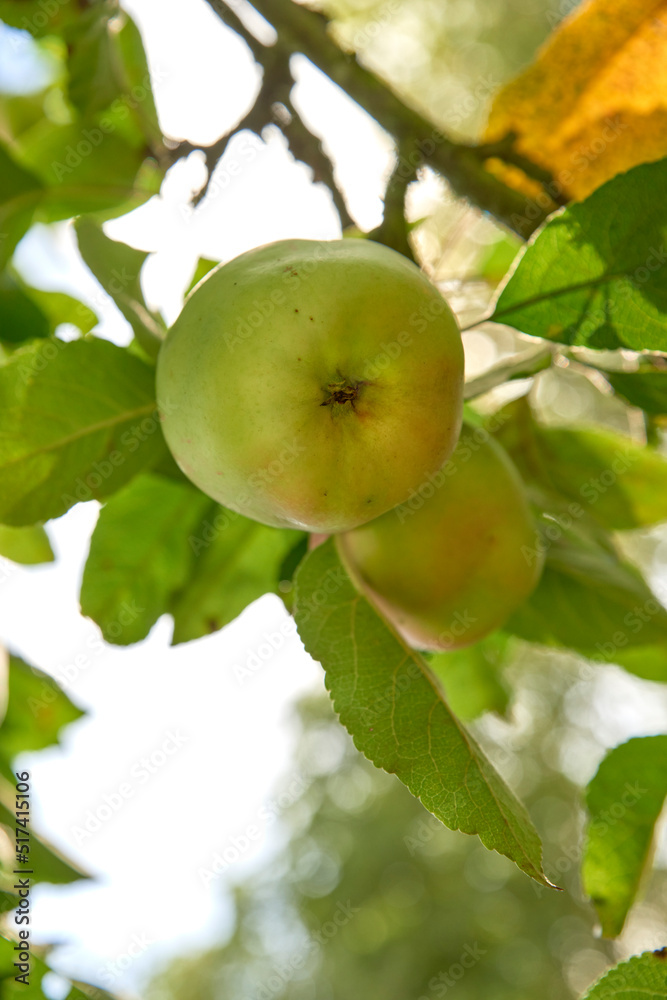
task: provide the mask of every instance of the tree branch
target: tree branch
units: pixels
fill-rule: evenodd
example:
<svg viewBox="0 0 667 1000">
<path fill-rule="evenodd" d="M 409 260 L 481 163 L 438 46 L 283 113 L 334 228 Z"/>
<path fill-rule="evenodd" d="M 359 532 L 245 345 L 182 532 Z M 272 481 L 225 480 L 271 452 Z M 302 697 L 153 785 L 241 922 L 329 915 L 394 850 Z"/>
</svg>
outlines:
<svg viewBox="0 0 667 1000">
<path fill-rule="evenodd" d="M 484 164 L 489 155 L 488 148 L 455 143 L 438 128 L 400 100 L 384 81 L 358 63 L 355 58 L 341 51 L 327 33 L 328 21 L 324 16 L 290 0 L 253 0 L 253 6 L 278 31 L 279 39 L 277 44 L 293 53 L 302 53 L 374 118 L 396 141 L 398 147 L 410 146 L 413 150 L 408 160 L 399 161 L 397 171 L 411 174 L 418 166 L 426 164 L 444 176 L 458 196 L 465 198 L 477 207 L 494 215 L 499 221 L 525 238 L 543 221 L 546 212 L 530 199 L 506 185 L 486 170 Z M 206 0 L 215 9 L 223 0 Z"/>
</svg>

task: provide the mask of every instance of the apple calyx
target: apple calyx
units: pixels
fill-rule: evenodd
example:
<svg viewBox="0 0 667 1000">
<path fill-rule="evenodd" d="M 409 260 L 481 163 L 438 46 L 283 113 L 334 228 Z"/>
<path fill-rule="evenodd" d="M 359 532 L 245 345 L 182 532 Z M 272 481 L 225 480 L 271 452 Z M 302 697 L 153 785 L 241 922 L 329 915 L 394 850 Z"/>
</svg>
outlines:
<svg viewBox="0 0 667 1000">
<path fill-rule="evenodd" d="M 335 404 L 344 405 L 349 403 L 354 411 L 355 407 L 355 402 L 359 396 L 360 388 L 367 384 L 365 381 L 348 379 L 341 376 L 339 381 L 329 383 L 323 391 L 328 394 L 320 406 L 332 406 Z"/>
</svg>

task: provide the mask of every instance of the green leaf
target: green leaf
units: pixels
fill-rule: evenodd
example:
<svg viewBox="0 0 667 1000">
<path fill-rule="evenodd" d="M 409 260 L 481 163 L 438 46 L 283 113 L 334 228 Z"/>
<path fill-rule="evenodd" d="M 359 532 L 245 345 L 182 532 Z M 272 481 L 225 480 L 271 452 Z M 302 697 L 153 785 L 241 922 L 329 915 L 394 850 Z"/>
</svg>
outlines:
<svg viewBox="0 0 667 1000">
<path fill-rule="evenodd" d="M 27 565 L 41 564 L 54 561 L 54 555 L 45 529 L 40 525 L 33 525 L 22 527 L 14 527 L 0 524 L 0 555 L 17 563 Z"/>
<path fill-rule="evenodd" d="M 511 639 L 498 632 L 469 647 L 454 652 L 434 654 L 428 661 L 430 668 L 442 683 L 447 700 L 454 714 L 465 721 L 473 719 L 488 711 L 504 714 L 508 704 L 508 690 L 502 678 L 502 670 L 511 655 Z"/>
<path fill-rule="evenodd" d="M 639 572 L 621 560 L 611 544 L 606 546 L 587 532 L 585 524 L 567 527 L 555 520 L 551 524 L 554 532 L 545 540 L 546 556 L 545 568 L 536 590 L 505 625 L 505 630 L 528 641 L 573 649 L 596 661 L 625 665 L 624 655 L 634 647 L 660 647 L 663 655 L 650 665 L 662 673 L 653 679 L 667 679 L 667 612 L 657 600 Z M 641 676 L 641 660 L 634 662 Z"/>
<path fill-rule="evenodd" d="M 119 309 L 131 325 L 135 335 L 142 347 L 155 357 L 166 331 L 161 318 L 148 309 L 141 290 L 140 279 L 141 269 L 148 254 L 108 238 L 93 220 L 81 218 L 75 225 L 80 252 L 85 262 L 104 289 L 113 299 Z"/>
<path fill-rule="evenodd" d="M 155 408 L 153 369 L 123 349 L 105 341 L 93 338 L 69 343 L 51 340 L 17 350 L 9 361 L 0 368 L 0 522 L 21 526 L 58 517 L 78 501 L 109 496 L 142 470 L 158 460 L 166 450 Z"/>
<path fill-rule="evenodd" d="M 39 750 L 58 743 L 60 729 L 82 717 L 84 713 L 72 703 L 56 682 L 48 675 L 15 656 L 9 656 L 8 684 L 5 713 L 0 728 L 0 766 L 5 776 L 12 777 L 11 763 L 18 754 L 27 751 Z"/>
<path fill-rule="evenodd" d="M 332 539 L 313 551 L 300 566 L 296 578 L 295 620 L 306 650 L 322 663 L 336 712 L 357 746 L 376 766 L 396 775 L 445 826 L 479 836 L 485 846 L 510 858 L 525 872 L 542 884 L 550 885 L 542 872 L 540 840 L 523 806 L 502 780 L 473 738 L 450 710 L 437 681 L 420 655 L 407 647 L 355 589 L 338 559 Z"/>
<path fill-rule="evenodd" d="M 9 270 L 0 272 L 0 340 L 11 344 L 45 337 L 54 334 L 60 324 L 73 324 L 83 333 L 89 332 L 97 322 L 97 316 L 88 307 L 65 293 L 44 291 L 28 285 L 17 275 Z"/>
<path fill-rule="evenodd" d="M 615 937 L 621 933 L 628 912 L 636 897 L 641 877 L 648 863 L 655 826 L 667 795 L 667 735 L 633 739 L 614 749 L 606 756 L 586 790 L 586 804 L 590 819 L 587 829 L 582 869 L 582 878 L 585 891 L 591 898 L 600 919 L 604 936 Z"/>
<path fill-rule="evenodd" d="M 667 520 L 667 461 L 664 456 L 647 446 L 638 445 L 627 437 L 606 431 L 543 428 L 535 424 L 535 439 L 543 481 L 565 496 L 578 502 L 608 530 L 624 530 L 653 524 Z"/>
<path fill-rule="evenodd" d="M 13 254 L 15 247 L 31 225 L 36 205 L 41 201 L 44 190 L 42 182 L 32 173 L 18 164 L 4 147 L 0 144 L 0 269 L 5 267 Z"/>
<path fill-rule="evenodd" d="M 77 327 L 82 334 L 90 332 L 98 322 L 98 317 L 92 310 L 78 300 L 63 292 L 47 291 L 22 284 L 23 291 L 39 308 L 46 317 L 49 327 L 49 331 L 53 336 L 59 326 L 66 324 Z"/>
<path fill-rule="evenodd" d="M 667 372 L 657 371 L 631 373 L 605 372 L 605 376 L 612 386 L 617 394 L 621 395 L 629 403 L 650 413 L 658 415 L 667 413 Z"/>
<path fill-rule="evenodd" d="M 44 313 L 32 299 L 28 297 L 11 274 L 6 270 L 0 273 L 0 340 L 10 344 L 49 336 L 50 330 L 50 324 Z"/>
<path fill-rule="evenodd" d="M 100 116 L 99 125 L 95 120 L 59 125 L 45 118 L 28 133 L 24 134 L 17 145 L 23 164 L 42 180 L 44 186 L 33 199 L 38 221 L 51 222 L 81 214 L 113 210 L 112 214 L 121 214 L 141 204 L 158 191 L 160 175 L 156 175 L 155 164 L 149 172 L 143 169 L 145 149 L 137 149 L 125 139 L 110 114 Z"/>
<path fill-rule="evenodd" d="M 494 435 L 509 453 L 525 480 L 573 502 L 568 508 L 576 519 L 591 515 L 601 525 L 610 530 L 626 530 L 667 521 L 667 458 L 652 448 L 637 444 L 628 437 L 611 431 L 594 428 L 545 427 L 534 420 L 529 404 L 523 399 L 510 404 L 496 418 Z"/>
<path fill-rule="evenodd" d="M 78 15 L 79 6 L 57 1 L 53 3 L 43 0 L 0 0 L 0 19 L 10 26 L 28 31 L 34 38 L 41 38 L 51 34 L 60 34 L 70 21 Z"/>
<path fill-rule="evenodd" d="M 47 994 L 42 987 L 42 980 L 53 971 L 43 957 L 47 952 L 43 947 L 36 951 L 34 943 L 30 939 L 30 972 L 28 983 L 16 981 L 17 970 L 13 964 L 16 960 L 14 942 L 0 936 L 0 990 L 3 1000 L 43 1000 L 54 995 L 50 990 Z M 114 1000 L 113 996 L 105 990 L 82 983 L 73 983 L 62 1000 Z"/>
<path fill-rule="evenodd" d="M 9 890 L 0 889 L 0 914 L 10 912 L 16 908 L 20 901 L 20 898 L 17 893 Z M 11 880 L 8 876 L 6 880 L 9 885 L 16 878 L 12 875 Z M 2 875 L 4 874 L 0 870 L 0 886 L 3 882 Z"/>
<path fill-rule="evenodd" d="M 585 995 L 581 1000 L 664 1000 L 667 995 L 667 949 L 663 948 L 654 952 L 646 952 L 616 966 L 603 976 Z"/>
<path fill-rule="evenodd" d="M 213 268 L 217 266 L 218 262 L 207 258 L 199 258 L 196 268 L 185 294 L 188 295 L 193 289 Z"/>
<path fill-rule="evenodd" d="M 492 320 L 512 325 L 528 334 L 569 344 L 612 349 L 624 346 L 636 349 L 667 350 L 667 276 L 665 244 L 667 233 L 667 160 L 640 165 L 601 186 L 584 201 L 570 206 L 547 223 L 524 252 L 496 302 Z"/>
<path fill-rule="evenodd" d="M 267 593 L 277 593 L 280 580 L 280 571 L 287 554 L 302 537 L 301 532 L 268 527 L 213 504 L 206 517 L 188 541 L 196 557 L 189 577 L 181 591 L 175 595 L 170 609 L 174 618 L 173 644 L 201 637 L 219 629 L 233 620 L 248 605 Z"/>
<path fill-rule="evenodd" d="M 116 11 L 109 5 L 102 3 L 81 11 L 79 17 L 71 22 L 66 33 L 68 52 L 67 62 L 69 71 L 68 90 L 70 100 L 83 116 L 89 116 L 111 104 L 121 93 L 117 61 L 109 25 L 110 18 Z"/>
<path fill-rule="evenodd" d="M 139 476 L 111 498 L 101 511 L 91 542 L 90 551 L 84 571 L 81 592 L 81 612 L 93 619 L 100 627 L 107 641 L 123 644 L 136 642 L 144 638 L 160 615 L 166 612 L 170 596 L 185 584 L 194 558 L 190 540 L 211 504 L 210 499 L 192 487 L 155 475 Z"/>
<path fill-rule="evenodd" d="M 33 127 L 44 116 L 44 101 L 50 89 L 49 88 L 28 94 L 0 94 L 0 131 L 6 144 L 9 146 L 27 130 Z M 0 11 L 2 8 L 2 0 L 0 0 Z"/>
<path fill-rule="evenodd" d="M 88 873 L 76 866 L 45 840 L 34 832 L 30 818 L 28 827 L 30 852 L 29 857 L 30 863 L 25 865 L 25 869 L 31 869 L 34 873 L 30 876 L 32 883 L 41 882 L 52 884 L 67 884 L 91 877 Z M 15 826 L 15 799 L 14 786 L 3 780 L 0 792 L 0 823 L 9 828 L 13 833 Z"/>
<path fill-rule="evenodd" d="M 119 60 L 122 64 L 123 89 L 126 95 L 124 103 L 132 110 L 132 120 L 136 122 L 141 135 L 152 146 L 163 146 L 163 140 L 153 94 L 151 77 L 141 34 L 134 22 L 125 11 L 121 11 L 116 19 L 116 27 L 119 21 L 122 27 L 113 34 Z M 157 81 L 161 81 L 160 71 L 156 68 L 154 72 Z"/>
<path fill-rule="evenodd" d="M 513 234 L 506 233 L 502 235 L 494 242 L 486 246 L 481 253 L 477 266 L 478 273 L 483 279 L 492 284 L 497 284 L 506 274 L 516 257 L 521 247 L 521 240 Z"/>
</svg>

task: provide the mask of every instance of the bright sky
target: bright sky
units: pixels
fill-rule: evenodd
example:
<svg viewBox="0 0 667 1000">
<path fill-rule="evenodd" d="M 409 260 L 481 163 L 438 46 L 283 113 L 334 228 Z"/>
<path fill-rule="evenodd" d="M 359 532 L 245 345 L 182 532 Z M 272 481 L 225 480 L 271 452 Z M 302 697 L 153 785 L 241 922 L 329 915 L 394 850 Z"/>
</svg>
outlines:
<svg viewBox="0 0 667 1000">
<path fill-rule="evenodd" d="M 270 850 L 276 830 L 258 818 L 261 807 L 273 803 L 282 778 L 289 786 L 290 710 L 300 693 L 322 686 L 322 674 L 295 638 L 280 635 L 287 616 L 278 598 L 264 597 L 218 635 L 174 648 L 170 647 L 171 622 L 161 619 L 145 642 L 130 648 L 96 647 L 97 628 L 78 614 L 78 587 L 98 505 L 80 505 L 49 527 L 58 562 L 45 568 L 16 568 L 1 586 L 0 634 L 12 648 L 59 679 L 72 699 L 90 714 L 66 730 L 62 749 L 25 757 L 37 791 L 37 824 L 68 856 L 100 878 L 71 888 L 34 889 L 34 942 L 66 942 L 52 956 L 58 969 L 134 996 L 154 964 L 186 947 L 211 943 L 230 922 L 224 887 Z M 309 169 L 295 163 L 276 134 L 264 145 L 246 134 L 232 143 L 217 172 L 212 194 L 194 214 L 187 208 L 190 191 L 202 182 L 202 165 L 197 154 L 173 169 L 158 199 L 106 227 L 108 235 L 154 253 L 143 270 L 144 294 L 172 322 L 199 255 L 226 260 L 249 248 L 283 237 L 336 238 L 341 230 L 328 193 L 311 182 Z M 247 47 L 225 29 L 203 1 L 172 0 L 167 18 L 164 5 L 151 0 L 133 0 L 125 4 L 142 29 L 155 84 L 155 95 L 163 130 L 172 136 L 210 143 L 243 114 L 258 83 Z M 303 112 L 324 123 L 359 222 L 367 228 L 381 221 L 381 179 L 389 164 L 389 141 L 363 112 L 302 63 L 298 92 Z M 17 266 L 39 286 L 72 291 L 103 315 L 102 334 L 122 344 L 130 339 L 128 326 L 81 263 L 68 225 L 35 228 L 17 249 Z M 222 876 L 206 886 L 198 870 L 212 865 L 216 852 L 233 858 L 233 839 L 255 824 L 262 834 Z M 243 683 L 234 672 L 255 653 L 262 665 Z M 30 72 L 29 55 L 11 46 L 12 55 Z M 53 1000 L 63 995 L 64 985 L 52 980 Z M 244 168 L 233 176 L 228 165 L 239 161 Z M 94 830 L 96 813 L 105 818 Z"/>
</svg>

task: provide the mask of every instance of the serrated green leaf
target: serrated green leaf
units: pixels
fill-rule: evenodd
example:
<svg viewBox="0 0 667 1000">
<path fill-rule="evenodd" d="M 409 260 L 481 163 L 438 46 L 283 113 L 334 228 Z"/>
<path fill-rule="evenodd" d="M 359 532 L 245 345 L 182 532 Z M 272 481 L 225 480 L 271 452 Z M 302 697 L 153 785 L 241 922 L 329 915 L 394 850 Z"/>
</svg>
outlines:
<svg viewBox="0 0 667 1000">
<path fill-rule="evenodd" d="M 608 181 L 583 201 L 569 207 L 549 221 L 525 251 L 497 300 L 491 320 L 512 325 L 528 334 L 568 344 L 613 349 L 624 346 L 636 349 L 667 350 L 667 251 L 667 160 L 641 165 Z"/>
<path fill-rule="evenodd" d="M 44 189 L 42 181 L 30 171 L 19 165 L 4 147 L 0 144 L 0 269 L 4 268 L 12 256 L 16 246 L 31 224 L 36 207 L 43 197 Z"/>
<path fill-rule="evenodd" d="M 441 682 L 449 705 L 454 713 L 464 721 L 472 720 L 488 710 L 504 715 L 509 701 L 508 689 L 502 678 L 502 671 L 511 654 L 511 640 L 501 633 L 496 633 L 471 646 L 454 652 L 436 654 L 428 658 L 429 666 Z"/>
<path fill-rule="evenodd" d="M 54 555 L 45 529 L 40 525 L 34 525 L 23 527 L 14 527 L 0 524 L 0 555 L 14 562 L 25 565 L 35 565 L 54 561 Z"/>
<path fill-rule="evenodd" d="M 17 350 L 9 361 L 0 368 L 0 522 L 21 526 L 58 517 L 78 501 L 109 496 L 142 470 L 158 460 L 166 449 L 154 405 L 154 370 L 124 349 L 105 341 L 93 339 L 68 343 L 51 340 Z"/>
<path fill-rule="evenodd" d="M 438 819 L 450 828 L 478 835 L 486 847 L 507 856 L 539 883 L 550 885 L 542 872 L 540 840 L 525 809 L 502 780 L 473 738 L 450 710 L 435 677 L 419 654 L 407 648 L 355 589 L 337 555 L 332 539 L 313 551 L 300 566 L 296 578 L 295 621 L 306 650 L 322 663 L 336 712 L 357 746 L 376 766 L 396 775 Z"/>
<path fill-rule="evenodd" d="M 646 952 L 616 966 L 603 976 L 584 996 L 581 1000 L 664 1000 L 667 995 L 667 948 L 652 952 Z"/>
<path fill-rule="evenodd" d="M 169 597 L 186 583 L 194 556 L 190 541 L 211 503 L 210 499 L 192 487 L 155 475 L 143 475 L 137 477 L 122 490 L 115 494 L 102 509 L 91 540 L 90 552 L 85 566 L 81 590 L 81 612 L 93 619 L 100 627 L 107 641 L 128 645 L 143 639 L 160 616 L 168 610 Z"/>
<path fill-rule="evenodd" d="M 180 592 L 174 596 L 170 609 L 174 619 L 173 644 L 201 637 L 219 629 L 233 620 L 245 607 L 265 594 L 277 592 L 280 579 L 280 568 L 287 554 L 302 537 L 302 532 L 270 528 L 214 504 L 191 538 L 190 543 L 195 558 L 189 578 Z"/>
<path fill-rule="evenodd" d="M 637 893 L 641 877 L 647 865 L 655 826 L 667 795 L 667 735 L 633 739 L 609 752 L 586 789 L 586 804 L 589 816 L 582 867 L 582 878 L 585 892 L 591 897 L 606 937 L 616 937 L 621 931 Z"/>
<path fill-rule="evenodd" d="M 150 311 L 145 303 L 140 283 L 140 272 L 148 254 L 108 238 L 97 224 L 91 220 L 81 218 L 75 225 L 80 252 L 85 262 L 104 289 L 113 299 L 119 309 L 131 325 L 137 339 L 142 346 L 156 356 L 161 342 L 165 335 L 165 327 L 160 317 Z"/>
</svg>

